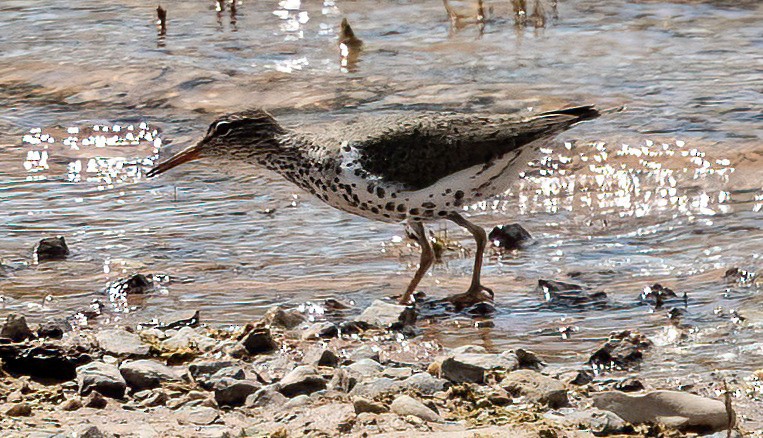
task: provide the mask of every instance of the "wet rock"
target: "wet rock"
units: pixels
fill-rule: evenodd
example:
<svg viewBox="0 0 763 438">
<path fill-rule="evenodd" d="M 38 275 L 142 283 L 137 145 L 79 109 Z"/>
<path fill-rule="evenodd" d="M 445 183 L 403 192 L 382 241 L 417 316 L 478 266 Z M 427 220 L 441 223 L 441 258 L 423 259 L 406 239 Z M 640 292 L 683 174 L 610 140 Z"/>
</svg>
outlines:
<svg viewBox="0 0 763 438">
<path fill-rule="evenodd" d="M 547 280 L 539 279 L 536 290 L 543 294 L 546 303 L 556 306 L 575 308 L 600 308 L 606 305 L 607 301 L 607 294 L 604 292 L 591 292 L 587 291 L 580 285 L 551 280 Z"/>
<path fill-rule="evenodd" d="M 77 377 L 80 395 L 85 395 L 89 394 L 94 390 L 105 396 L 115 398 L 123 398 L 126 388 L 126 383 L 119 370 L 116 366 L 99 362 L 93 362 L 77 369 Z"/>
<path fill-rule="evenodd" d="M 350 361 L 359 361 L 363 359 L 370 359 L 376 362 L 380 362 L 380 358 L 379 351 L 368 345 L 362 345 L 351 353 L 349 357 Z"/>
<path fill-rule="evenodd" d="M 119 369 L 122 376 L 130 387 L 136 390 L 150 389 L 160 386 L 163 382 L 180 381 L 181 377 L 178 371 L 160 363 L 150 360 L 137 360 L 122 363 Z"/>
<path fill-rule="evenodd" d="M 428 422 L 441 422 L 442 420 L 439 414 L 434 411 L 417 400 L 407 395 L 401 395 L 394 400 L 390 406 L 391 411 L 399 415 L 404 416 L 412 415 Z"/>
<path fill-rule="evenodd" d="M 35 255 L 38 262 L 53 260 L 64 260 L 69 253 L 68 247 L 63 236 L 57 236 L 59 237 L 46 238 L 42 239 L 35 247 Z"/>
<path fill-rule="evenodd" d="M 362 359 L 358 361 L 345 367 L 350 373 L 352 375 L 360 376 L 362 378 L 378 375 L 380 373 L 384 370 L 383 366 L 377 362 L 371 359 Z"/>
<path fill-rule="evenodd" d="M 512 354 L 516 357 L 518 361 L 518 365 L 520 369 L 529 369 L 539 371 L 545 367 L 546 365 L 534 352 L 520 348 L 515 350 L 511 350 L 505 354 Z"/>
<path fill-rule="evenodd" d="M 414 325 L 416 320 L 416 312 L 414 308 L 410 306 L 405 306 L 389 303 L 380 300 L 376 300 L 358 316 L 355 321 L 363 322 L 384 329 L 400 330 L 405 326 Z"/>
<path fill-rule="evenodd" d="M 206 352 L 211 350 L 218 344 L 215 340 L 206 336 L 197 333 L 196 330 L 190 327 L 182 327 L 177 333 L 161 342 L 162 347 L 168 350 L 177 350 L 188 349 L 193 345 L 201 351 Z"/>
<path fill-rule="evenodd" d="M 306 354 L 304 358 L 304 363 L 308 365 L 327 367 L 337 367 L 339 363 L 339 358 L 333 351 L 323 348 L 316 348 L 318 349 L 313 349 Z"/>
<path fill-rule="evenodd" d="M 642 382 L 635 378 L 628 378 L 623 380 L 622 380 L 615 383 L 614 388 L 617 390 L 625 392 L 633 392 L 643 390 L 644 386 Z"/>
<path fill-rule="evenodd" d="M 609 340 L 598 350 L 592 354 L 588 362 L 594 369 L 600 372 L 607 370 L 624 370 L 629 368 L 640 362 L 643 358 L 644 351 L 648 350 L 652 344 L 645 336 L 636 331 L 627 330 L 610 334 Z"/>
<path fill-rule="evenodd" d="M 727 270 L 725 273 L 723 278 L 728 282 L 735 282 L 743 284 L 752 284 L 756 277 L 756 272 L 748 271 L 735 267 Z"/>
<path fill-rule="evenodd" d="M 250 355 L 263 354 L 272 352 L 279 348 L 278 346 L 272 337 L 269 329 L 265 328 L 255 328 L 248 332 L 241 340 L 241 344 Z"/>
<path fill-rule="evenodd" d="M 304 365 L 297 367 L 281 379 L 279 392 L 287 397 L 292 398 L 302 394 L 308 394 L 321 390 L 326 389 L 326 382 L 316 369 L 311 366 Z"/>
<path fill-rule="evenodd" d="M 83 402 L 84 407 L 96 409 L 104 409 L 108 405 L 108 401 L 97 391 L 92 391 Z"/>
<path fill-rule="evenodd" d="M 219 417 L 219 413 L 216 409 L 209 407 L 203 407 L 199 406 L 197 407 L 185 407 L 178 410 L 179 423 L 184 424 L 192 424 L 201 426 L 213 424 Z"/>
<path fill-rule="evenodd" d="M 696 429 L 712 431 L 723 430 L 735 422 L 734 414 L 729 418 L 724 402 L 699 396 L 684 392 L 660 390 L 641 395 L 630 395 L 619 391 L 615 391 L 593 394 L 594 406 L 600 409 L 611 411 L 626 421 L 635 424 L 649 423 L 654 424 L 661 424 L 680 429 Z"/>
<path fill-rule="evenodd" d="M 565 381 L 567 384 L 579 386 L 585 385 L 593 381 L 593 375 L 589 371 L 583 370 L 577 370 L 563 375 L 561 380 Z"/>
<path fill-rule="evenodd" d="M 16 403 L 6 410 L 5 414 L 11 417 L 28 417 L 32 415 L 32 407 L 27 403 Z"/>
<path fill-rule="evenodd" d="M 506 250 L 512 250 L 521 248 L 525 244 L 529 242 L 532 238 L 530 234 L 521 225 L 514 223 L 516 224 L 511 224 L 494 227 L 487 237 L 494 246 Z"/>
<path fill-rule="evenodd" d="M 491 320 L 480 320 L 474 322 L 474 327 L 479 329 L 484 328 L 493 328 L 495 327 L 495 323 Z"/>
<path fill-rule="evenodd" d="M 0 356 L 3 360 L 3 365 L 5 369 L 11 372 L 35 377 L 65 381 L 74 379 L 76 375 L 76 368 L 81 365 L 90 362 L 90 356 L 77 350 L 70 351 L 58 346 L 47 345 L 30 347 L 14 345 L 0 345 Z"/>
<path fill-rule="evenodd" d="M 514 357 L 507 357 L 503 355 L 491 354 L 463 353 L 455 355 L 447 358 L 443 361 L 440 368 L 442 377 L 456 383 L 470 382 L 471 383 L 484 383 L 485 373 L 496 370 L 509 371 L 517 369 L 518 365 L 518 360 Z"/>
<path fill-rule="evenodd" d="M 654 285 L 645 287 L 639 297 L 639 300 L 643 303 L 647 303 L 654 306 L 656 308 L 661 308 L 666 301 L 677 298 L 677 294 L 672 289 L 665 287 L 660 284 L 654 284 Z"/>
<path fill-rule="evenodd" d="M 120 329 L 108 329 L 96 333 L 96 339 L 100 348 L 111 355 L 118 356 L 147 356 L 151 348 L 142 342 L 141 338 L 137 334 L 128 332 Z"/>
<path fill-rule="evenodd" d="M 389 408 L 381 403 L 370 400 L 360 397 L 353 397 L 353 406 L 356 414 L 360 414 L 365 412 L 378 414 L 383 413 L 389 412 Z"/>
<path fill-rule="evenodd" d="M 289 330 L 294 328 L 306 321 L 306 317 L 300 312 L 294 309 L 285 309 L 279 305 L 268 310 L 264 316 L 263 320 L 268 326 L 284 328 Z"/>
<path fill-rule="evenodd" d="M 0 330 L 0 338 L 4 338 L 12 340 L 14 342 L 20 342 L 29 339 L 34 338 L 34 334 L 28 326 L 25 317 L 11 312 L 7 317 L 5 322 Z"/>
<path fill-rule="evenodd" d="M 468 314 L 474 316 L 486 316 L 493 315 L 496 311 L 495 306 L 488 302 L 479 302 L 469 307 L 464 311 Z M 482 322 L 485 323 L 485 321 Z"/>
<path fill-rule="evenodd" d="M 156 327 L 161 330 L 178 329 L 184 327 L 195 327 L 199 325 L 200 321 L 200 312 L 197 310 L 178 310 L 180 311 L 171 312 L 161 317 Z"/>
<path fill-rule="evenodd" d="M 445 379 L 435 377 L 428 373 L 423 372 L 421 373 L 417 373 L 412 375 L 401 382 L 401 387 L 408 389 L 413 389 L 417 391 L 422 395 L 431 396 L 440 391 L 447 389 L 451 384 Z"/>
<path fill-rule="evenodd" d="M 337 326 L 333 323 L 324 321 L 313 324 L 302 333 L 302 339 L 305 340 L 319 339 L 332 338 L 338 336 L 339 331 Z"/>
<path fill-rule="evenodd" d="M 138 273 L 132 275 L 128 278 L 118 279 L 109 286 L 109 294 L 112 291 L 118 291 L 127 295 L 136 294 L 143 294 L 153 289 L 153 281 L 144 275 Z"/>
<path fill-rule="evenodd" d="M 522 396 L 531 402 L 546 405 L 551 408 L 554 409 L 569 405 L 566 388 L 562 382 L 534 371 L 528 370 L 518 370 L 510 373 L 501 381 L 500 386 L 514 396 Z"/>
<path fill-rule="evenodd" d="M 82 401 L 78 398 L 72 398 L 67 400 L 60 404 L 59 408 L 64 411 L 70 412 L 71 411 L 75 411 L 83 407 Z"/>
<path fill-rule="evenodd" d="M 66 319 L 60 318 L 49 320 L 43 323 L 38 327 L 37 332 L 38 337 L 42 338 L 57 339 L 61 339 L 64 333 L 70 332 L 72 328 L 71 324 Z"/>
<path fill-rule="evenodd" d="M 246 407 L 267 407 L 274 408 L 285 404 L 289 399 L 274 388 L 275 387 L 270 386 L 268 387 L 264 387 L 260 389 L 253 394 L 247 397 L 245 404 Z"/>
<path fill-rule="evenodd" d="M 214 391 L 215 400 L 219 406 L 240 406 L 244 404 L 248 396 L 260 389 L 260 385 L 256 382 L 248 380 L 239 380 L 227 377 L 223 377 L 215 382 Z"/>
</svg>

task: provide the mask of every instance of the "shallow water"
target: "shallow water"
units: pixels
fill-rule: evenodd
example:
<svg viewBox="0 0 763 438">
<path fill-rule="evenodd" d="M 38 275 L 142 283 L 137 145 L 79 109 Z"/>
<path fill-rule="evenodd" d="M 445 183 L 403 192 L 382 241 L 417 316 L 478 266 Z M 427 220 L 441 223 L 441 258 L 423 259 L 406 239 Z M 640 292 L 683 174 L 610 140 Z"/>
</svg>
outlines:
<svg viewBox="0 0 763 438">
<path fill-rule="evenodd" d="M 145 321 L 174 309 L 200 309 L 206 323 L 241 324 L 256 317 L 273 304 L 299 304 L 334 296 L 364 306 L 374 299 L 400 293 L 412 275 L 419 257 L 400 226 L 375 223 L 328 208 L 269 172 L 201 161 L 148 181 L 141 175 L 156 159 L 193 141 L 216 114 L 261 104 L 291 127 L 386 110 L 534 111 L 587 102 L 604 107 L 627 105 L 628 110 L 580 126 L 550 142 L 523 178 L 504 196 L 470 208 L 471 217 L 485 228 L 518 221 L 536 238 L 526 250 L 503 254 L 491 249 L 483 281 L 497 292 L 495 328 L 477 330 L 467 316 L 421 322 L 422 334 L 449 346 L 475 342 L 498 350 L 523 345 L 558 363 L 581 363 L 611 330 L 639 329 L 661 344 L 644 369 L 653 375 L 688 375 L 717 369 L 751 370 L 763 366 L 763 300 L 759 280 L 729 283 L 722 276 L 731 267 L 763 272 L 763 113 L 763 6 L 758 2 L 559 1 L 557 7 L 545 2 L 545 27 L 516 26 L 508 2 L 486 3 L 488 20 L 482 32 L 473 23 L 453 30 L 441 2 L 302 2 L 293 0 L 238 3 L 234 24 L 229 7 L 218 13 L 213 2 L 164 2 L 169 16 L 166 35 L 158 36 L 154 9 L 141 2 L 50 1 L 44 8 L 14 0 L 0 4 L 0 180 L 2 232 L 0 236 L 0 315 L 19 310 L 34 319 L 68 315 L 97 299 L 108 302 L 102 291 L 112 281 L 135 272 L 170 275 L 160 290 L 126 303 L 110 303 L 101 323 Z M 535 287 L 539 278 L 574 282 L 609 294 L 609 306 L 600 310 L 549 307 Z M 452 250 L 420 287 L 432 297 L 458 292 L 468 285 L 471 261 L 468 253 Z M 642 289 L 657 282 L 689 295 L 681 327 L 689 338 L 677 341 L 666 310 L 637 303 Z M 34 264 L 31 250 L 40 237 L 64 234 L 73 253 L 66 261 Z M 336 31 L 343 15 L 366 44 L 355 65 L 342 65 Z M 444 223 L 432 225 L 469 250 L 473 245 L 466 232 Z M 474 4 L 450 2 L 462 14 L 474 13 Z M 559 332 L 572 326 L 568 340 Z"/>
</svg>

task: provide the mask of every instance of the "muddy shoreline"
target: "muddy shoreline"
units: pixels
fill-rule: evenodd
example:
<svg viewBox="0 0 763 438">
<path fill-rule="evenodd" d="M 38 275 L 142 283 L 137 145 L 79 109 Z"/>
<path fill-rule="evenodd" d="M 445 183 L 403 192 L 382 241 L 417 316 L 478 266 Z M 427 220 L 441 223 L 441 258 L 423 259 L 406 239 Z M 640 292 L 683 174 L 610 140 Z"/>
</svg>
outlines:
<svg viewBox="0 0 763 438">
<path fill-rule="evenodd" d="M 272 307 L 263 318 L 244 326 L 220 328 L 205 326 L 201 312 L 182 311 L 166 315 L 162 320 L 136 326 L 96 325 L 73 327 L 65 320 L 52 320 L 30 327 L 22 315 L 10 314 L 2 326 L 0 388 L 0 428 L 6 436 L 228 436 L 427 436 L 695 436 L 727 436 L 728 425 L 733 425 L 731 436 L 760 436 L 759 400 L 763 391 L 763 372 L 730 372 L 696 379 L 692 384 L 679 387 L 670 379 L 644 379 L 638 375 L 642 360 L 657 348 L 644 334 L 626 330 L 614 333 L 583 363 L 573 366 L 548 363 L 525 344 L 506 351 L 491 351 L 473 344 L 450 349 L 416 335 L 415 324 L 421 308 L 399 306 L 388 300 L 377 300 L 357 315 L 350 304 L 332 298 L 317 305 L 292 308 Z M 96 320 L 97 312 L 86 316 Z"/>
</svg>

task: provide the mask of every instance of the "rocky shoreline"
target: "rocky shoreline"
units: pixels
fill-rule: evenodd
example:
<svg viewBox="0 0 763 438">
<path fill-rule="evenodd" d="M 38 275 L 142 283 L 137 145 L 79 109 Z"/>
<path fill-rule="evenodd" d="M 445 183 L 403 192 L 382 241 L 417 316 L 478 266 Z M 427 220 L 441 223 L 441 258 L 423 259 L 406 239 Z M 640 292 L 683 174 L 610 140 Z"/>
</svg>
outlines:
<svg viewBox="0 0 763 438">
<path fill-rule="evenodd" d="M 665 383 L 644 381 L 629 374 L 653 345 L 643 334 L 627 331 L 615 333 L 577 369 L 549 365 L 531 351 L 521 348 L 495 353 L 473 344 L 449 350 L 410 334 L 416 319 L 416 309 L 377 299 L 359 315 L 339 322 L 311 320 L 304 310 L 274 307 L 260 320 L 239 328 L 223 330 L 205 326 L 199 312 L 179 312 L 149 326 L 74 328 L 64 320 L 47 321 L 32 331 L 22 315 L 9 314 L 0 331 L 0 403 L 2 436 L 143 436 L 410 436 L 517 436 L 540 437 L 583 436 L 743 436 L 761 411 L 752 396 L 761 392 L 762 369 L 747 379 L 728 383 L 728 391 L 717 392 L 719 382 L 698 382 L 688 391 L 663 390 Z M 322 306 L 330 311 L 349 307 L 338 300 L 327 300 Z"/>
</svg>

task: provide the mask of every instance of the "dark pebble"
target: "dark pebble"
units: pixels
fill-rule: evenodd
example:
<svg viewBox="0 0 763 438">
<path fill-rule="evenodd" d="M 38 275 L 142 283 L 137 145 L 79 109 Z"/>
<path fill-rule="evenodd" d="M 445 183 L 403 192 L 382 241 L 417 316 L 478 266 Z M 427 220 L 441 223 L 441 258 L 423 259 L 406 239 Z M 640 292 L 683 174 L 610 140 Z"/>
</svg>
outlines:
<svg viewBox="0 0 763 438">
<path fill-rule="evenodd" d="M 35 249 L 35 254 L 38 262 L 40 261 L 55 260 L 64 260 L 69 253 L 68 247 L 63 236 L 57 236 L 59 237 L 46 238 L 42 239 L 37 245 Z"/>
<path fill-rule="evenodd" d="M 494 246 L 507 250 L 512 250 L 521 248 L 524 243 L 532 239 L 531 235 L 519 224 L 508 224 L 510 225 L 497 226 L 490 232 L 488 237 Z"/>
</svg>

